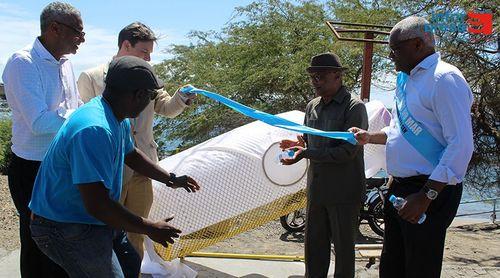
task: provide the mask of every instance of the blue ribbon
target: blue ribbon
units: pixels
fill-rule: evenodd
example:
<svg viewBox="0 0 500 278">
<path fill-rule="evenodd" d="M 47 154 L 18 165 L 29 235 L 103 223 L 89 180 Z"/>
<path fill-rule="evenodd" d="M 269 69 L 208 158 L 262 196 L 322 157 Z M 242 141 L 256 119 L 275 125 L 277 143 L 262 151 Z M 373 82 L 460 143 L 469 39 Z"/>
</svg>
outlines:
<svg viewBox="0 0 500 278">
<path fill-rule="evenodd" d="M 323 131 L 298 124 L 280 117 L 254 109 L 227 98 L 216 93 L 196 88 L 188 84 L 180 89 L 181 92 L 187 94 L 199 94 L 220 102 L 221 103 L 235 110 L 240 113 L 273 126 L 297 132 L 337 139 L 345 140 L 351 144 L 356 145 L 358 141 L 354 138 L 354 134 L 350 132 Z"/>
<path fill-rule="evenodd" d="M 397 76 L 396 101 L 396 109 L 399 127 L 404 138 L 429 162 L 433 165 L 437 166 L 443 153 L 445 147 L 436 139 L 429 132 L 420 122 L 416 120 L 409 110 L 406 101 L 406 87 L 409 76 L 403 72 L 399 72 Z"/>
</svg>

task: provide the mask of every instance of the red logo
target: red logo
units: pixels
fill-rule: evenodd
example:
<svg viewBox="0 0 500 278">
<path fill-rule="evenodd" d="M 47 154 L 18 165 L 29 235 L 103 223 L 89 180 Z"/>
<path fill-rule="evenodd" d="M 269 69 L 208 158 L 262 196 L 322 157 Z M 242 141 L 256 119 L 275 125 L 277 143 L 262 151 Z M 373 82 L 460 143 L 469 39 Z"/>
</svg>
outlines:
<svg viewBox="0 0 500 278">
<path fill-rule="evenodd" d="M 467 13 L 468 17 L 467 22 L 468 24 L 467 31 L 472 34 L 478 34 L 491 35 L 493 31 L 493 14 L 491 13 L 483 13 L 469 12 Z"/>
</svg>

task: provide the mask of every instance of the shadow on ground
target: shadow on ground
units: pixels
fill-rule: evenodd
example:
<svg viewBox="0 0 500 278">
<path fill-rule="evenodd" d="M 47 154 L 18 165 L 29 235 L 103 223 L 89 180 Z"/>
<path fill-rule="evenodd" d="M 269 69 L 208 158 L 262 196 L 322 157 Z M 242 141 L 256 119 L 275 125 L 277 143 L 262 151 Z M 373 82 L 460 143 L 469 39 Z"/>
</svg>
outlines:
<svg viewBox="0 0 500 278">
<path fill-rule="evenodd" d="M 358 233 L 356 239 L 356 243 L 359 244 L 379 244 L 383 243 L 383 238 L 377 235 L 370 231 L 364 231 L 367 230 L 361 227 L 359 231 L 358 229 Z M 305 238 L 305 234 L 302 230 L 302 232 L 292 232 L 286 231 L 280 235 L 280 240 L 286 242 L 304 243 Z M 363 230 L 363 232 L 360 231 Z"/>
</svg>

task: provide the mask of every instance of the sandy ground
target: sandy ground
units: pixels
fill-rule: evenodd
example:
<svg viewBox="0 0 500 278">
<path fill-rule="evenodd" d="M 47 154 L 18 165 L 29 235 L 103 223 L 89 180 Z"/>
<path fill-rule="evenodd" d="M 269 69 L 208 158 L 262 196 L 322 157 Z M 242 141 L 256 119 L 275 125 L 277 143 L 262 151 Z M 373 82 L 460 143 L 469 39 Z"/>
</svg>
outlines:
<svg viewBox="0 0 500 278">
<path fill-rule="evenodd" d="M 443 267 L 443 277 L 500 277 L 500 224 L 489 224 L 459 225 L 448 229 L 445 251 L 445 257 Z M 285 232 L 277 220 L 232 238 L 205 249 L 201 251 L 213 252 L 269 254 L 303 255 L 304 234 L 300 232 L 294 233 Z M 11 199 L 6 176 L 0 176 L 0 258 L 14 250 L 19 248 L 17 213 Z M 381 238 L 374 234 L 367 225 L 361 225 L 358 243 L 381 243 Z M 358 261 L 357 268 L 362 267 L 368 262 Z M 375 272 L 378 267 L 378 263 L 371 267 L 371 273 Z"/>
<path fill-rule="evenodd" d="M 19 239 L 19 235 L 18 226 L 19 228 L 17 211 L 15 208 L 12 200 L 10 194 L 7 181 L 7 176 L 0 175 L 0 257 L 11 251 L 16 249 L 20 247 Z"/>
</svg>

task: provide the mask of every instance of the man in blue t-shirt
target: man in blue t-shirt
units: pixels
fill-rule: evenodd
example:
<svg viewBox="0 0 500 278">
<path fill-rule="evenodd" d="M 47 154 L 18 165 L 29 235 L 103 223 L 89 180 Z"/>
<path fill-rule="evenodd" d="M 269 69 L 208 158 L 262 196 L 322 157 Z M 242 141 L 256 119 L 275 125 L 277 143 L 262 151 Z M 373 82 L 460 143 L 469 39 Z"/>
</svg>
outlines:
<svg viewBox="0 0 500 278">
<path fill-rule="evenodd" d="M 182 187 L 190 193 L 200 189 L 195 180 L 187 176 L 178 177 L 160 168 L 135 147 L 130 137 L 130 124 L 128 118 L 135 118 L 155 98 L 156 90 L 163 87 L 163 83 L 154 75 L 152 67 L 142 59 L 131 56 L 123 56 L 111 61 L 106 79 L 106 88 L 102 96 L 96 98 L 76 111 L 61 128 L 52 142 L 42 163 L 35 182 L 31 201 L 29 205 L 32 212 L 31 230 L 33 238 L 41 250 L 54 261 L 63 267 L 70 276 L 79 277 L 123 277 L 123 273 L 113 249 L 113 240 L 114 228 L 147 235 L 153 240 L 165 246 L 178 236 L 181 231 L 167 224 L 171 219 L 155 222 L 132 214 L 118 203 L 121 191 L 123 163 L 140 173 L 174 188 Z"/>
</svg>

